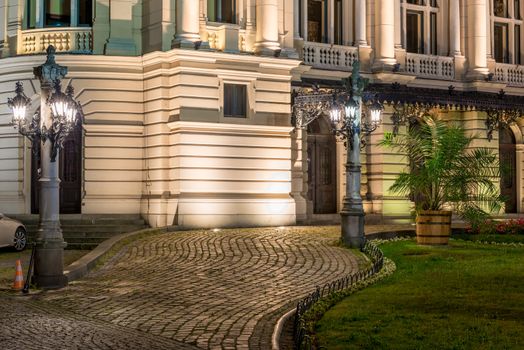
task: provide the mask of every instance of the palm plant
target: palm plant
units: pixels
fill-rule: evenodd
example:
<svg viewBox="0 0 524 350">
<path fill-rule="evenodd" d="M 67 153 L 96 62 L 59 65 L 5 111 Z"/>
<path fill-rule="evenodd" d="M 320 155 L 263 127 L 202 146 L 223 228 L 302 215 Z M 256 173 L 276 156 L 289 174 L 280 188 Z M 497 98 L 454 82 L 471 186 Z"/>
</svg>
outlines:
<svg viewBox="0 0 524 350">
<path fill-rule="evenodd" d="M 425 116 L 419 126 L 410 128 L 406 135 L 399 135 L 387 134 L 380 144 L 386 147 L 391 147 L 407 155 L 413 166 L 413 171 L 400 173 L 390 188 L 392 192 L 405 195 L 414 194 L 416 198 L 415 205 L 417 213 L 423 210 L 443 210 L 444 205 L 449 204 L 461 216 L 474 225 L 485 220 L 489 215 L 485 209 L 491 212 L 498 212 L 501 208 L 503 202 L 496 182 L 499 175 L 498 157 L 491 149 L 483 148 L 472 148 L 471 145 L 476 136 L 466 136 L 465 129 L 457 125 L 437 120 L 430 116 Z"/>
</svg>

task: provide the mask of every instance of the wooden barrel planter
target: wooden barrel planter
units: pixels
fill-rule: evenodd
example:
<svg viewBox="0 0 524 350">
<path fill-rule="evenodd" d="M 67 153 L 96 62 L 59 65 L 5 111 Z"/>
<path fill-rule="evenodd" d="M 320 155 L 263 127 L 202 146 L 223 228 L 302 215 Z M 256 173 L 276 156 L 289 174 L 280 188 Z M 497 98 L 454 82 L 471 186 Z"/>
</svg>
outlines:
<svg viewBox="0 0 524 350">
<path fill-rule="evenodd" d="M 418 244 L 431 245 L 447 245 L 449 241 L 449 237 L 451 232 L 451 219 L 452 211 L 427 211 L 421 211 L 417 213 L 416 222 L 416 235 Z"/>
</svg>

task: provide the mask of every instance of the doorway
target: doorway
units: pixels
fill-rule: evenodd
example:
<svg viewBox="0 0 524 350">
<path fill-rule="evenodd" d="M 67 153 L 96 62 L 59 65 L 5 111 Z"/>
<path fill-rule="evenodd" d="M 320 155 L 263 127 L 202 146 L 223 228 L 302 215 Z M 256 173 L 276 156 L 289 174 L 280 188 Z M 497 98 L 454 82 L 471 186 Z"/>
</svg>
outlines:
<svg viewBox="0 0 524 350">
<path fill-rule="evenodd" d="M 308 126 L 308 134 L 307 138 L 308 144 L 308 198 L 313 205 L 313 214 L 332 214 L 337 212 L 336 157 L 336 140 L 330 129 L 329 123 L 324 118 L 318 118 Z"/>
<path fill-rule="evenodd" d="M 517 196 L 516 173 L 516 144 L 513 132 L 507 127 L 499 128 L 499 159 L 501 171 L 500 184 L 500 190 L 502 195 L 506 198 L 505 207 L 505 213 L 517 213 Z"/>
<path fill-rule="evenodd" d="M 60 193 L 60 214 L 76 214 L 81 213 L 81 181 L 82 159 L 82 126 L 77 126 L 68 136 L 65 140 L 63 149 L 60 151 L 58 159 L 59 163 Z M 31 214 L 39 214 L 39 200 L 40 188 L 39 183 L 40 155 L 40 145 L 38 142 L 36 152 L 32 152 L 31 167 Z"/>
</svg>

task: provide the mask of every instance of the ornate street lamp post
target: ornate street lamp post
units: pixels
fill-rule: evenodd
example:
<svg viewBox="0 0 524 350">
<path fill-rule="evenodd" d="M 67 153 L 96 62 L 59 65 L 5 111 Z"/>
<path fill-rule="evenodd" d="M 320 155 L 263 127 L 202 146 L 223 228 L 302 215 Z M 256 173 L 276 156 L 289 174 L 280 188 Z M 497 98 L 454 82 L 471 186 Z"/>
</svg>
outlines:
<svg viewBox="0 0 524 350">
<path fill-rule="evenodd" d="M 27 118 L 26 113 L 31 101 L 24 93 L 21 81 L 16 83 L 16 97 L 8 99 L 8 105 L 13 111 L 13 125 L 18 131 L 32 142 L 34 151 L 40 141 L 41 174 L 39 179 L 40 185 L 40 216 L 38 232 L 35 240 L 36 246 L 34 272 L 34 281 L 38 287 L 49 289 L 60 288 L 67 285 L 67 279 L 63 273 L 63 250 L 66 244 L 63 239 L 59 218 L 59 182 L 57 157 L 65 138 L 75 126 L 82 112 L 79 103 L 73 99 L 74 89 L 69 85 L 64 94 L 61 90 L 60 80 L 67 74 L 67 68 L 55 63 L 55 49 L 52 45 L 47 50 L 47 61 L 42 65 L 34 68 L 34 76 L 40 80 L 41 91 L 40 96 L 40 106 L 31 118 Z"/>
<path fill-rule="evenodd" d="M 344 141 L 347 152 L 345 167 L 346 173 L 346 190 L 341 213 L 341 234 L 343 242 L 351 247 L 362 248 L 365 242 L 364 227 L 364 219 L 365 215 L 360 193 L 361 177 L 360 151 L 361 147 L 361 136 L 368 135 L 377 128 L 381 120 L 382 105 L 377 101 L 367 106 L 368 120 L 362 120 L 363 92 L 369 80 L 360 76 L 360 65 L 358 61 L 353 63 L 352 77 L 346 81 L 345 90 L 326 93 L 303 94 L 302 96 L 295 96 L 294 101 L 295 120 L 298 127 L 305 127 L 328 110 L 335 135 Z"/>
<path fill-rule="evenodd" d="M 360 77 L 359 62 L 354 62 L 351 79 L 346 81 L 346 94 L 339 98 L 335 97 L 330 115 L 334 130 L 336 135 L 345 141 L 347 154 L 345 166 L 346 174 L 346 191 L 341 212 L 341 232 L 343 242 L 352 247 L 362 248 L 365 242 L 364 227 L 364 219 L 365 215 L 360 193 L 361 181 L 361 164 L 360 160 L 361 140 L 361 134 L 368 135 L 375 130 L 380 122 L 382 106 L 376 101 L 368 107 L 369 115 L 369 121 L 362 121 L 362 93 L 368 83 L 368 79 Z"/>
</svg>

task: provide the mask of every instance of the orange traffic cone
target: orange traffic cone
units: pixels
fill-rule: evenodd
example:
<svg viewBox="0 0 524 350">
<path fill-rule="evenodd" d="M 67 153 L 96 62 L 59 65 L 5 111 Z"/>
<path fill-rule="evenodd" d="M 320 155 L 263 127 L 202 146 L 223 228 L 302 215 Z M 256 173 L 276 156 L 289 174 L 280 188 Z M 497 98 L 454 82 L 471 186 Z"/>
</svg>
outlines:
<svg viewBox="0 0 524 350">
<path fill-rule="evenodd" d="M 16 270 L 14 283 L 13 287 L 15 290 L 19 290 L 23 289 L 24 281 L 23 273 L 20 259 L 19 258 L 16 262 Z"/>
</svg>

